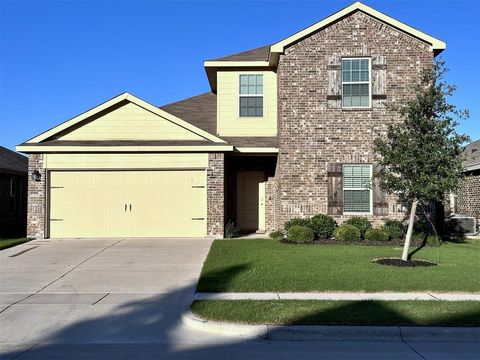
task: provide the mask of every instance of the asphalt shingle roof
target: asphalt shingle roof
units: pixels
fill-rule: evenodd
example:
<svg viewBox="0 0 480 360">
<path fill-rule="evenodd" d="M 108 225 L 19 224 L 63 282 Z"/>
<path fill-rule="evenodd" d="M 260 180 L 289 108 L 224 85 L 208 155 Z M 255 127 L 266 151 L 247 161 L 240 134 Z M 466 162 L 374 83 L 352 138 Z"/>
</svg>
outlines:
<svg viewBox="0 0 480 360">
<path fill-rule="evenodd" d="M 10 150 L 0 145 L 0 172 L 4 172 L 27 173 L 28 171 L 28 158 L 20 154 Z"/>
</svg>

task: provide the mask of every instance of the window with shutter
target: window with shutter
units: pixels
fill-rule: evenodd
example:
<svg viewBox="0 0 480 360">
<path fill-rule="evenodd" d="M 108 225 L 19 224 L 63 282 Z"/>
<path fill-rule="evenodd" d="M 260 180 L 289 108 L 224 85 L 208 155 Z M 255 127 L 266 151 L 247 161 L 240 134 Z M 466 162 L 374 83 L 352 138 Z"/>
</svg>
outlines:
<svg viewBox="0 0 480 360">
<path fill-rule="evenodd" d="M 347 108 L 367 108 L 371 106 L 371 93 L 370 58 L 344 58 L 342 61 L 342 107 Z"/>
<path fill-rule="evenodd" d="M 372 175 L 372 169 L 371 165 L 347 164 L 343 166 L 343 213 L 362 213 L 371 214 L 372 210 L 372 195 L 370 187 Z"/>
</svg>

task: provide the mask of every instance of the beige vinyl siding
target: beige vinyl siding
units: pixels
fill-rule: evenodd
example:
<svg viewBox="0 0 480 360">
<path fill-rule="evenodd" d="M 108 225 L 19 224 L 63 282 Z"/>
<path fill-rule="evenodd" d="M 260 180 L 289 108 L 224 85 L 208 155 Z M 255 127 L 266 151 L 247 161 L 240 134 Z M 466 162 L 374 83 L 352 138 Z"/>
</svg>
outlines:
<svg viewBox="0 0 480 360">
<path fill-rule="evenodd" d="M 143 108 L 130 102 L 104 115 L 99 118 L 84 125 L 60 137 L 59 140 L 161 140 L 204 140 L 204 138 L 166 119 Z"/>
<path fill-rule="evenodd" d="M 185 168 L 192 169 L 196 168 L 203 169 L 207 168 L 208 164 L 208 153 L 183 153 L 163 154 L 155 153 L 151 154 L 147 153 L 105 154 L 79 154 L 45 154 L 44 167 L 50 169 L 146 169 L 168 169 Z"/>
<path fill-rule="evenodd" d="M 160 170 L 158 171 L 51 171 L 50 176 L 50 218 L 49 229 L 51 238 L 90 237 L 199 237 L 206 236 L 207 211 L 206 186 L 206 170 Z"/>
<path fill-rule="evenodd" d="M 217 76 L 217 82 L 218 86 L 217 95 L 217 126 L 219 136 L 276 136 L 277 132 L 277 75 L 272 71 L 218 71 Z M 239 117 L 239 74 L 262 74 L 264 87 L 264 108 L 263 117 Z"/>
</svg>

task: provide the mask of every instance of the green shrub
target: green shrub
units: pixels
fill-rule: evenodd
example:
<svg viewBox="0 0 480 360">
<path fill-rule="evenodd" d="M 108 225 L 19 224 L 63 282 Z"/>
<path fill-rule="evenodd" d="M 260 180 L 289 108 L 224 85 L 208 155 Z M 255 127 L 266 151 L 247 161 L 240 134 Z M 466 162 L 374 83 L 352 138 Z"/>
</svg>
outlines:
<svg viewBox="0 0 480 360">
<path fill-rule="evenodd" d="M 365 240 L 373 241 L 378 242 L 384 242 L 389 240 L 389 235 L 388 231 L 383 228 L 373 228 L 368 230 L 367 230 L 365 234 Z"/>
<path fill-rule="evenodd" d="M 309 227 L 311 227 L 317 237 L 324 238 L 328 239 L 332 237 L 334 231 L 337 226 L 336 221 L 330 216 L 323 214 L 318 214 L 309 219 Z"/>
<path fill-rule="evenodd" d="M 412 239 L 416 241 L 421 241 L 421 242 L 425 241 L 427 237 L 431 234 L 430 227 L 430 226 L 427 220 L 422 219 L 422 220 L 417 221 L 414 223 L 412 235 Z"/>
<path fill-rule="evenodd" d="M 353 216 L 344 223 L 355 226 L 356 228 L 360 230 L 361 237 L 364 238 L 366 231 L 372 228 L 372 224 L 370 223 L 366 217 L 354 216 Z"/>
<path fill-rule="evenodd" d="M 224 238 L 231 239 L 229 238 L 233 238 L 238 235 L 238 230 L 235 226 L 233 222 L 230 219 L 225 226 L 224 234 Z"/>
<path fill-rule="evenodd" d="M 306 218 L 293 218 L 291 219 L 285 223 L 284 227 L 285 231 L 288 231 L 291 226 L 303 226 L 310 227 L 310 219 Z"/>
<path fill-rule="evenodd" d="M 382 227 L 384 230 L 388 232 L 389 238 L 389 239 L 394 240 L 402 239 L 405 233 L 405 227 L 401 221 L 397 220 L 390 219 L 386 219 Z"/>
<path fill-rule="evenodd" d="M 441 245 L 441 238 L 437 235 L 429 235 L 426 239 L 426 245 L 429 246 L 433 247 L 437 247 Z"/>
<path fill-rule="evenodd" d="M 298 225 L 293 225 L 288 228 L 286 240 L 289 242 L 296 243 L 312 243 L 315 237 L 313 230 L 310 227 Z"/>
<path fill-rule="evenodd" d="M 284 239 L 284 235 L 283 231 L 279 230 L 275 231 L 274 231 L 269 234 L 270 239 L 277 241 L 282 241 Z"/>
<path fill-rule="evenodd" d="M 359 229 L 355 226 L 348 224 L 345 223 L 335 229 L 334 234 L 334 236 L 335 240 L 342 241 L 360 241 L 361 239 L 361 234 Z"/>
</svg>

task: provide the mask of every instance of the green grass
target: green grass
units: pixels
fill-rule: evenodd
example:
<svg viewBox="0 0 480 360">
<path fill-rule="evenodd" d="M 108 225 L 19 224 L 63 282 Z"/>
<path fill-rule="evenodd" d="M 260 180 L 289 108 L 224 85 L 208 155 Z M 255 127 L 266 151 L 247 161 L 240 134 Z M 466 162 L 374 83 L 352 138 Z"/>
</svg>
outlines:
<svg viewBox="0 0 480 360">
<path fill-rule="evenodd" d="M 421 259 L 437 262 L 438 266 L 419 268 L 403 268 L 384 266 L 372 263 L 373 259 L 381 257 L 401 257 L 401 247 L 348 245 L 293 245 L 276 242 L 272 240 L 216 240 L 211 248 L 203 268 L 197 288 L 198 292 L 245 292 L 288 291 L 298 292 L 319 291 L 394 291 L 398 292 L 417 291 L 437 291 L 480 292 L 480 241 L 468 240 L 462 243 L 445 243 L 439 248 L 426 247 L 414 254 L 413 259 Z"/>
<path fill-rule="evenodd" d="M 0 250 L 2 250 L 8 248 L 27 242 L 31 240 L 30 238 L 23 238 L 5 239 L 1 238 L 0 241 Z"/>
<path fill-rule="evenodd" d="M 480 303 L 471 301 L 454 302 L 438 301 L 316 301 L 306 300 L 302 301 L 292 300 L 257 301 L 247 300 L 238 301 L 226 300 L 203 300 L 192 303 L 192 312 L 204 319 L 226 322 L 256 324 L 295 325 L 386 325 L 443 326 L 480 326 Z"/>
</svg>

